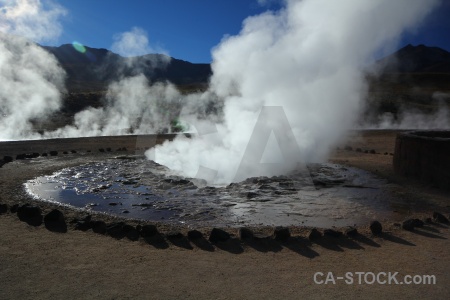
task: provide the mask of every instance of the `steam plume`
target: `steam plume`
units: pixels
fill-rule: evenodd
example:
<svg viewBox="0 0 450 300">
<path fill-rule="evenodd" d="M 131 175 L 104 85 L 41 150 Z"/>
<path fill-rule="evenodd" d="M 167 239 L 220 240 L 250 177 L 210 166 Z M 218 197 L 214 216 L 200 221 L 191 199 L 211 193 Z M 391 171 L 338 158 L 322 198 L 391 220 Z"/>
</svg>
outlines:
<svg viewBox="0 0 450 300">
<path fill-rule="evenodd" d="M 324 160 L 332 147 L 354 123 L 360 110 L 361 100 L 365 97 L 366 89 L 360 67 L 371 58 L 374 53 L 388 43 L 395 43 L 404 30 L 412 29 L 437 5 L 438 1 L 410 0 L 393 1 L 387 0 L 339 1 L 317 0 L 290 0 L 282 10 L 247 18 L 239 35 L 224 38 L 220 45 L 213 50 L 213 75 L 209 93 L 217 95 L 224 103 L 222 123 L 210 127 L 217 126 L 217 133 L 208 135 L 200 134 L 199 138 L 189 141 L 181 137 L 174 142 L 169 142 L 148 153 L 149 157 L 187 176 L 203 176 L 210 181 L 224 183 L 236 180 L 236 174 L 262 108 L 266 106 L 281 106 L 287 117 L 299 150 L 296 161 L 283 161 L 287 157 L 280 157 L 279 152 L 273 149 L 277 143 L 268 143 L 263 138 L 258 145 L 269 155 L 268 160 L 284 162 L 284 170 L 277 169 L 276 173 L 287 172 L 297 162 L 305 163 Z M 271 123 L 273 132 L 279 132 L 276 120 L 265 120 Z M 282 150 L 293 146 L 279 143 L 281 139 L 277 137 L 278 147 Z M 271 168 L 266 168 L 266 175 L 274 175 Z M 253 172 L 249 166 L 245 175 L 251 176 Z"/>
</svg>

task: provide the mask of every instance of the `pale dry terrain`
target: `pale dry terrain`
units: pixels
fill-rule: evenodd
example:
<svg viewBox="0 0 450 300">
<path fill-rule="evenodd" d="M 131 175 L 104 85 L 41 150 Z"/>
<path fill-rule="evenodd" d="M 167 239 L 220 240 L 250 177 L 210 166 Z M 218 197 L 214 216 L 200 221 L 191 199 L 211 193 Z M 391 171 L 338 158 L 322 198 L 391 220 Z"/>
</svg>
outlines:
<svg viewBox="0 0 450 300">
<path fill-rule="evenodd" d="M 324 238 L 312 243 L 306 239 L 309 228 L 292 228 L 294 238 L 284 243 L 275 242 L 245 243 L 236 239 L 215 245 L 207 244 L 199 247 L 192 243 L 193 249 L 189 250 L 185 243 L 166 241 L 164 246 L 150 244 L 143 241 L 132 242 L 125 239 L 118 240 L 89 231 L 85 232 L 73 230 L 70 225 L 68 233 L 56 233 L 48 231 L 44 226 L 34 227 L 20 221 L 14 213 L 0 214 L 0 299 L 186 299 L 277 299 L 322 298 L 345 299 L 363 298 L 414 299 L 429 298 L 446 299 L 450 293 L 450 255 L 449 244 L 450 232 L 448 226 L 434 223 L 413 232 L 402 230 L 390 220 L 382 220 L 386 233 L 377 237 L 371 236 L 366 226 L 358 228 L 362 235 L 357 239 L 339 238 Z M 396 132 L 378 132 L 353 133 L 346 145 L 375 151 L 380 154 L 369 154 L 338 149 L 333 157 L 333 161 L 365 169 L 388 179 L 395 193 L 402 197 L 410 197 L 417 211 L 410 214 L 423 218 L 430 215 L 435 208 L 448 215 L 449 194 L 397 176 L 392 171 L 392 156 L 383 152 L 393 153 Z M 24 181 L 45 174 L 50 174 L 58 169 L 88 161 L 103 159 L 116 153 L 82 155 L 78 153 L 53 158 L 51 163 L 41 160 L 8 163 L 0 169 L 0 202 L 9 204 L 31 202 L 21 186 Z M 333 272 L 335 276 L 344 276 L 346 272 L 399 272 L 397 278 L 401 282 L 404 275 L 435 275 L 437 283 L 433 285 L 379 284 L 358 284 L 356 275 L 354 284 L 348 285 L 342 280 L 337 280 L 336 284 L 319 285 L 314 283 L 315 272 Z M 69 209 L 61 208 L 69 222 L 80 213 Z M 40 204 L 44 212 L 48 212 L 53 206 Z M 431 201 L 429 212 L 422 205 Z M 161 225 L 160 231 L 171 230 Z M 236 229 L 227 229 L 231 233 L 236 233 Z M 210 229 L 204 228 L 206 234 Z"/>
</svg>

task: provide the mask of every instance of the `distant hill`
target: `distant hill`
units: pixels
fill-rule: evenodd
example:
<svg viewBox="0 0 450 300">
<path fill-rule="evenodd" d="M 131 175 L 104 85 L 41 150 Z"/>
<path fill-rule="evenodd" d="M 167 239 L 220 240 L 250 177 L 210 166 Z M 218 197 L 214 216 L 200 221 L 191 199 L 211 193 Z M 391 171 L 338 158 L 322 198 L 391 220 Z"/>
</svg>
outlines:
<svg viewBox="0 0 450 300">
<path fill-rule="evenodd" d="M 430 47 L 423 45 L 414 46 L 409 44 L 396 52 L 378 61 L 377 64 L 382 69 L 384 73 L 450 73 L 450 52 L 437 47 Z"/>
<path fill-rule="evenodd" d="M 173 58 L 160 54 L 151 54 L 135 57 L 123 57 L 106 49 L 100 49 L 85 47 L 85 52 L 79 52 L 70 44 L 65 44 L 58 47 L 53 47 L 43 46 L 43 48 L 54 55 L 65 70 L 68 76 L 66 84 L 70 91 L 91 91 L 104 90 L 109 83 L 122 77 L 126 77 L 136 75 L 142 72 L 151 82 L 164 81 L 169 81 L 177 85 L 206 84 L 212 72 L 210 64 L 196 64 Z"/>
</svg>

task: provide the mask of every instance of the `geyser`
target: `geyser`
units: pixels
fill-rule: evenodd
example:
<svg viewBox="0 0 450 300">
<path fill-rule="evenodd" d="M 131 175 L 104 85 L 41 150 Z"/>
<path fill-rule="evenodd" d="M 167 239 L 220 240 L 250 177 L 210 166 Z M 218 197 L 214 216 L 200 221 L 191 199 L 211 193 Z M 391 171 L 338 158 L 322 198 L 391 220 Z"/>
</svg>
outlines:
<svg viewBox="0 0 450 300">
<path fill-rule="evenodd" d="M 186 176 L 203 178 L 213 183 L 227 183 L 251 176 L 257 171 L 258 175 L 275 175 L 287 172 L 301 164 L 324 160 L 332 147 L 354 123 L 358 116 L 366 91 L 366 86 L 362 74 L 362 66 L 370 60 L 376 51 L 382 50 L 396 42 L 403 31 L 414 28 L 439 2 L 419 0 L 410 1 L 368 0 L 361 1 L 289 0 L 281 11 L 270 11 L 260 15 L 247 18 L 240 33 L 236 36 L 226 37 L 213 51 L 213 74 L 208 94 L 216 95 L 223 106 L 221 122 L 216 123 L 185 113 L 193 125 L 200 124 L 199 137 L 191 140 L 181 137 L 172 142 L 168 142 L 147 153 L 148 157 Z M 266 160 L 272 162 L 272 166 L 265 164 L 266 168 L 261 168 L 262 161 L 249 161 L 253 156 L 246 154 L 249 147 L 256 151 L 261 149 Z M 270 107 L 275 107 L 282 113 L 264 114 L 262 120 L 258 118 Z M 201 103 L 205 97 L 191 97 L 190 102 Z M 211 129 L 204 134 L 204 127 Z"/>
</svg>

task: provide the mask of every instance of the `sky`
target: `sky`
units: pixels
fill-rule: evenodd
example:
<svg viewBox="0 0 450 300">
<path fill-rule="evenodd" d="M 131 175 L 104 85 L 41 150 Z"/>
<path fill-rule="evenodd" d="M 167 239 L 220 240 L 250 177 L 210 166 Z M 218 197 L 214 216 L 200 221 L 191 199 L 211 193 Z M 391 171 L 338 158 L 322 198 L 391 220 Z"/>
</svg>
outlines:
<svg viewBox="0 0 450 300">
<path fill-rule="evenodd" d="M 135 54 L 131 49 L 121 49 L 114 47 L 114 43 L 122 37 L 124 32 L 137 32 L 147 37 L 148 42 L 145 52 L 153 52 L 164 53 L 176 58 L 196 63 L 211 63 L 211 50 L 218 45 L 224 36 L 238 34 L 242 27 L 242 22 L 249 16 L 257 15 L 269 10 L 278 10 L 283 4 L 283 0 L 155 0 L 114 0 L 110 1 L 90 0 L 52 0 L 66 9 L 65 14 L 59 17 L 62 28 L 61 35 L 53 40 L 40 43 L 51 46 L 58 46 L 76 41 L 89 47 L 110 49 L 123 55 L 127 55 L 124 51 L 130 50 L 128 55 L 141 54 L 138 50 Z M 413 32 L 404 34 L 398 46 L 424 44 L 430 46 L 436 46 L 450 51 L 450 17 L 450 1 L 443 0 L 441 7 L 428 16 L 421 26 Z M 48 0 L 40 0 L 44 3 Z"/>
</svg>

